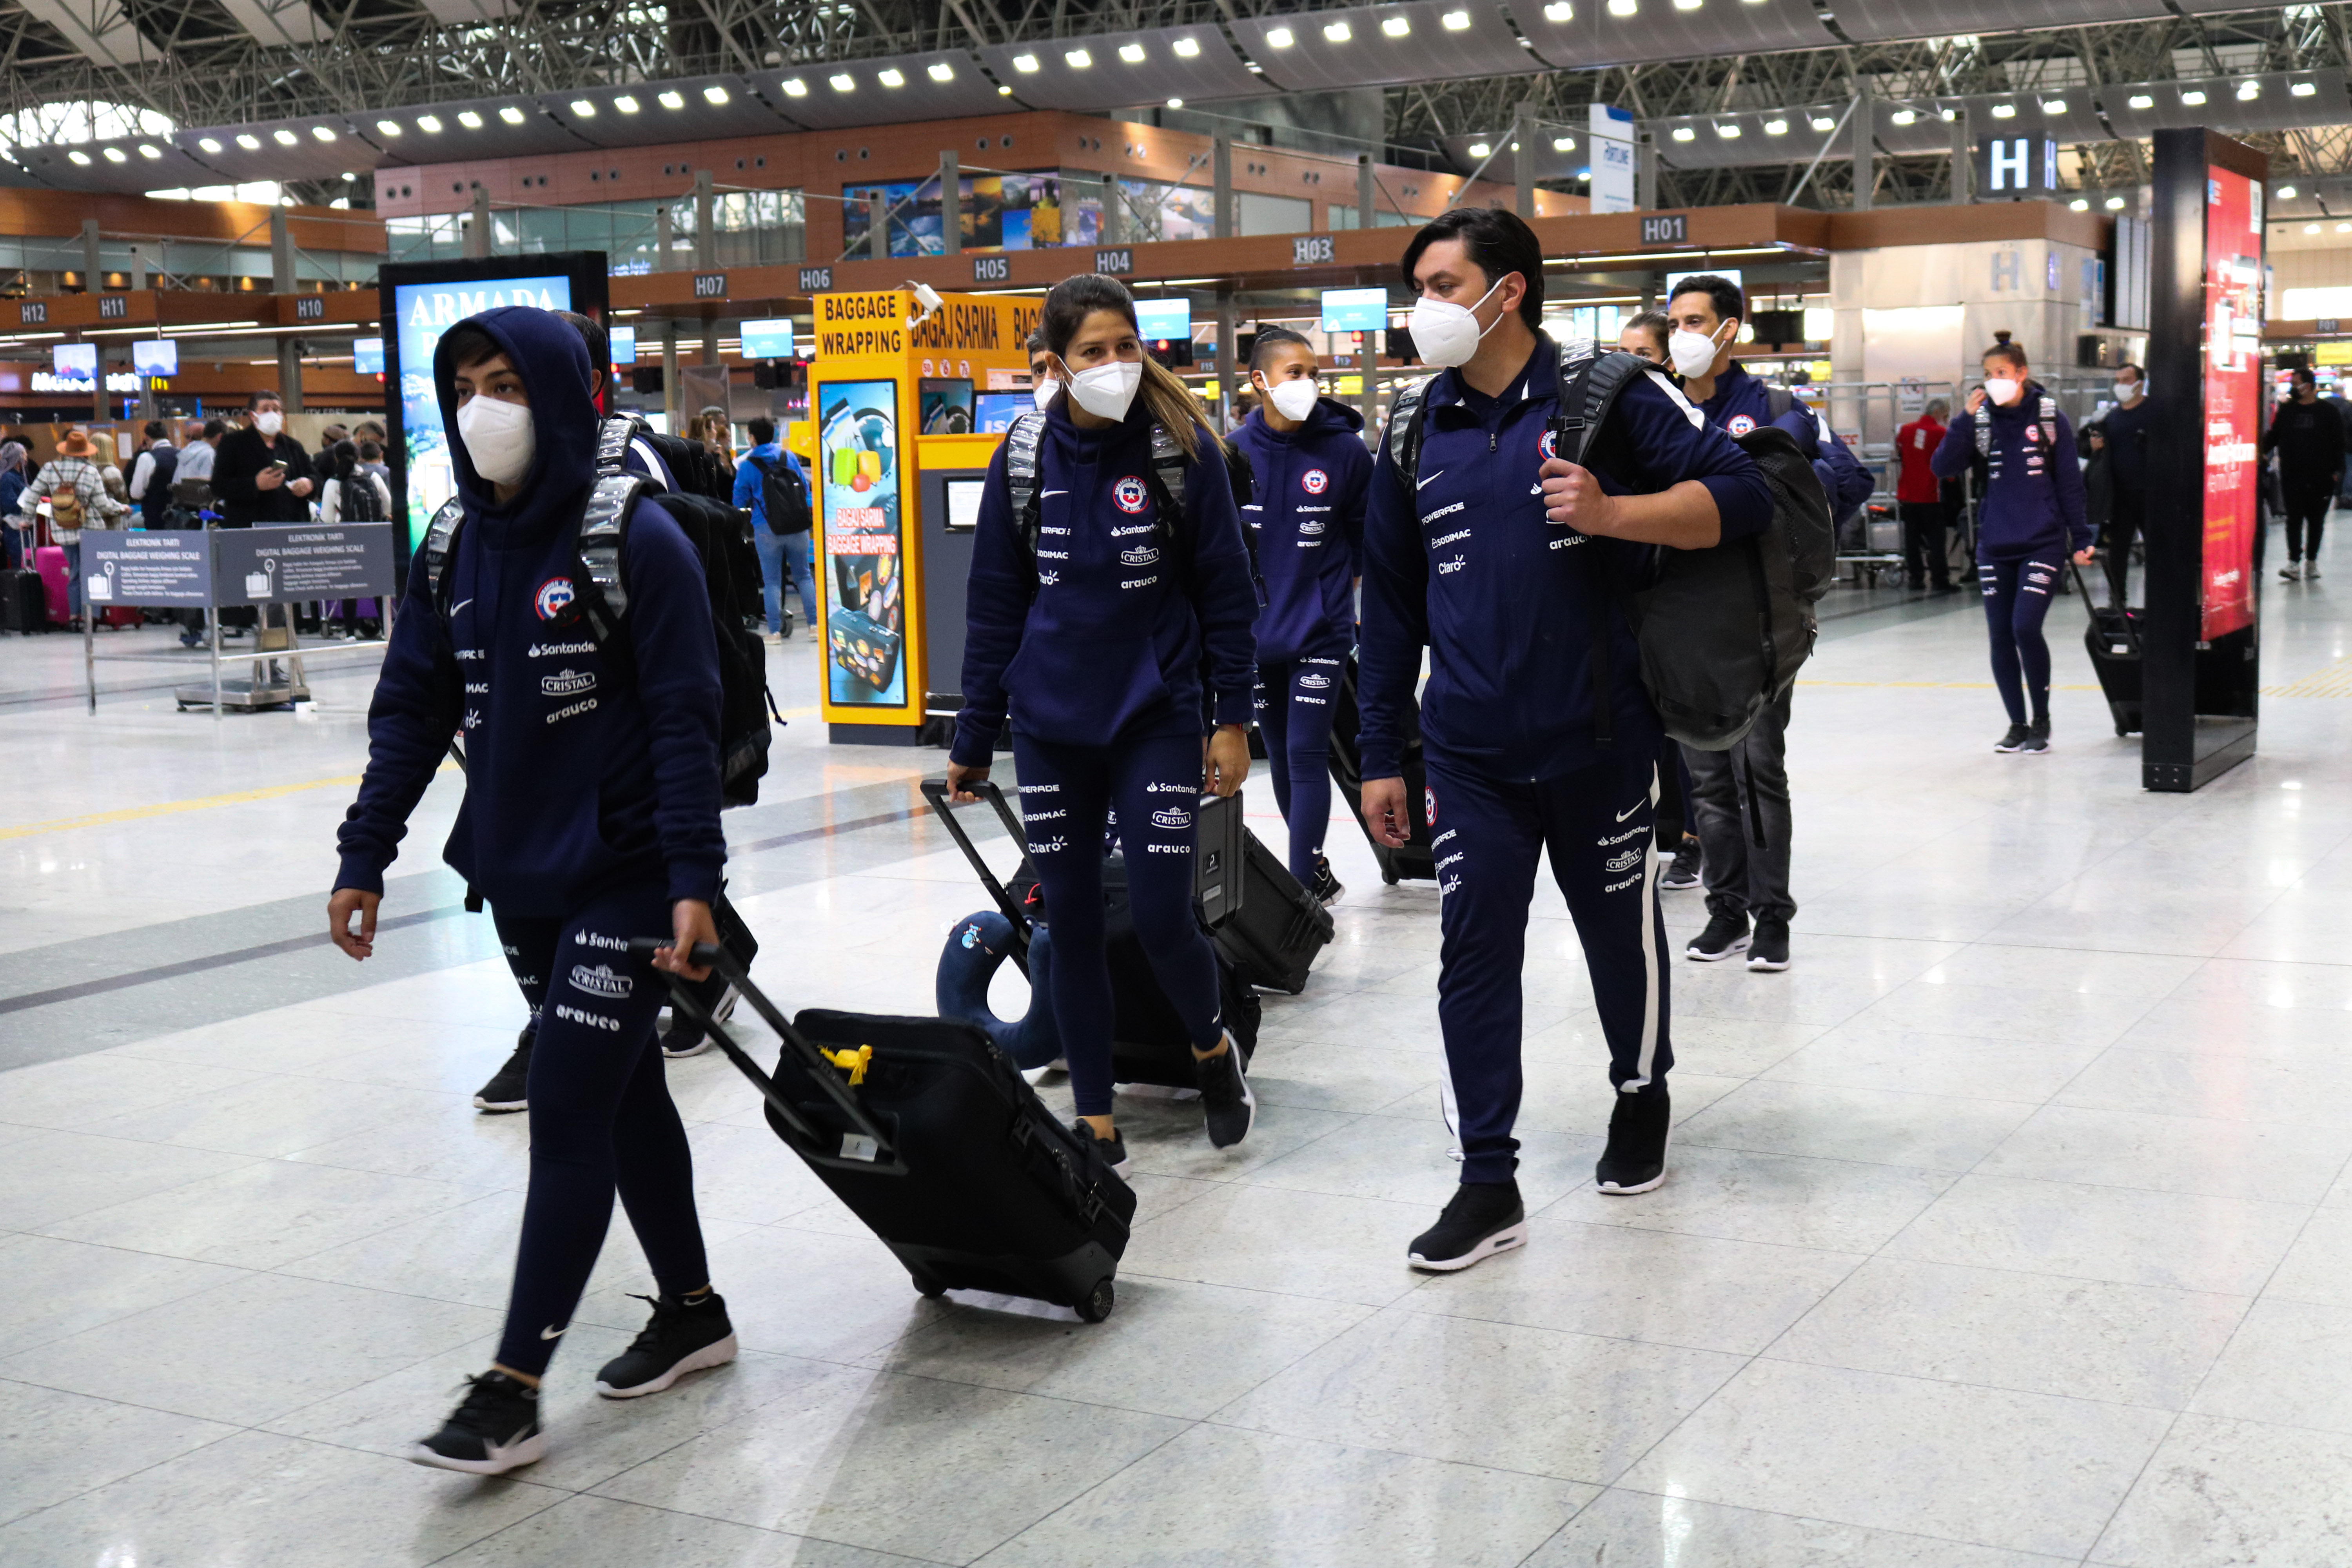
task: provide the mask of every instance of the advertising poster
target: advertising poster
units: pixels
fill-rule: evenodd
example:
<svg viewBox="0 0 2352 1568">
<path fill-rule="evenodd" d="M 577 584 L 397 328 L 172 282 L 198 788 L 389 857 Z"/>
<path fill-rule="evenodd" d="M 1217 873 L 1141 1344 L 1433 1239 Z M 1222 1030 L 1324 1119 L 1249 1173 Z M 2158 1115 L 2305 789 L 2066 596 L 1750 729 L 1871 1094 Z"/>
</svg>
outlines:
<svg viewBox="0 0 2352 1568">
<path fill-rule="evenodd" d="M 405 444 L 406 552 L 417 549 L 433 515 L 454 492 L 454 479 L 433 376 L 434 351 L 442 333 L 468 316 L 501 305 L 530 305 L 550 310 L 572 309 L 571 279 L 561 275 L 395 285 L 392 290 L 398 341 L 400 423 Z"/>
<path fill-rule="evenodd" d="M 2257 502 L 2259 437 L 2266 411 L 2262 375 L 2262 204 L 2260 185 L 2244 175 L 2217 166 L 2208 168 L 2204 281 L 2205 337 L 2203 360 L 2205 445 L 2200 638 L 2207 642 L 2252 625 L 2254 611 L 2253 548 L 2258 523 Z"/>
<path fill-rule="evenodd" d="M 903 498 L 897 380 L 878 379 L 824 383 L 816 389 L 824 563 L 827 576 L 825 639 L 829 699 L 834 704 L 893 708 L 906 706 Z"/>
</svg>

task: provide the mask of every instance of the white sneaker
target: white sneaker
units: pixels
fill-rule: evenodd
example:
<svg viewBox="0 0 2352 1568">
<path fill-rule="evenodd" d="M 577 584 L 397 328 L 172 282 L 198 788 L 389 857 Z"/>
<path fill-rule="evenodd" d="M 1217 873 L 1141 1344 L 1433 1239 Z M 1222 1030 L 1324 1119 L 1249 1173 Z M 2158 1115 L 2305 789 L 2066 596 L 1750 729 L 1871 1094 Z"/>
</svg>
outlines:
<svg viewBox="0 0 2352 1568">
<path fill-rule="evenodd" d="M 2315 580 L 2319 578 L 2321 574 L 2317 562 L 2314 561 L 2305 565 L 2304 575 L 2306 580 Z"/>
<path fill-rule="evenodd" d="M 2291 563 L 2281 570 L 2280 576 L 2284 581 L 2295 581 L 2300 579 L 2304 574 L 2300 565 Z"/>
<path fill-rule="evenodd" d="M 1066 1077 L 1068 1069 L 1066 1058 L 1058 1058 L 1042 1067 L 1022 1070 L 1023 1079 L 1033 1088 L 1038 1086 L 1050 1077 L 1056 1075 Z"/>
</svg>

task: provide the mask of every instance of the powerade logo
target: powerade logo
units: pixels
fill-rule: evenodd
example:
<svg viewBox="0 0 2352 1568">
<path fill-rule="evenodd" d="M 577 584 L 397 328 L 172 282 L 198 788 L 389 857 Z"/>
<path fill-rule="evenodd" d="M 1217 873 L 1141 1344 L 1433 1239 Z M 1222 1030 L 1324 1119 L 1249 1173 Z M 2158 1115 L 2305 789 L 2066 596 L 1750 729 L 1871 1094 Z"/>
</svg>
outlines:
<svg viewBox="0 0 2352 1568">
<path fill-rule="evenodd" d="M 633 993 L 634 980 L 630 975 L 615 973 L 608 965 L 601 963 L 593 968 L 583 965 L 574 965 L 570 973 L 570 982 L 574 988 L 590 994 L 614 1000 L 626 999 Z"/>
<path fill-rule="evenodd" d="M 575 595 L 573 584 L 569 577 L 555 577 L 542 584 L 534 595 L 534 608 L 541 620 L 552 620 L 574 601 Z"/>
<path fill-rule="evenodd" d="M 1309 468 L 1302 475 L 1301 481 L 1302 488 L 1308 495 L 1322 495 L 1328 488 L 1328 478 L 1326 472 L 1319 468 Z"/>
<path fill-rule="evenodd" d="M 1112 495 L 1113 501 L 1121 510 L 1130 514 L 1139 514 L 1145 510 L 1149 499 L 1146 486 L 1139 477 L 1129 476 L 1119 479 L 1113 485 Z"/>
<path fill-rule="evenodd" d="M 1150 814 L 1153 826 L 1171 831 L 1179 831 L 1190 828 L 1192 821 L 1192 814 L 1183 808 L 1171 806 L 1156 809 Z"/>
</svg>

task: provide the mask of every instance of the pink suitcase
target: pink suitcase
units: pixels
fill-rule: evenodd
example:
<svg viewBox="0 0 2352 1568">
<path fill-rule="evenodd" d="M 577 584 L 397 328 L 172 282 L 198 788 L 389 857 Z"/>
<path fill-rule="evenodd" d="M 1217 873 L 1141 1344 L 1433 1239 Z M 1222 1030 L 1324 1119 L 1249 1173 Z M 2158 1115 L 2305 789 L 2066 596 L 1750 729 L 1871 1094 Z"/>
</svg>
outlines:
<svg viewBox="0 0 2352 1568">
<path fill-rule="evenodd" d="M 52 625 L 68 625 L 71 621 L 68 570 L 65 552 L 61 546 L 40 546 L 35 552 L 37 568 L 44 588 L 47 618 Z"/>
</svg>

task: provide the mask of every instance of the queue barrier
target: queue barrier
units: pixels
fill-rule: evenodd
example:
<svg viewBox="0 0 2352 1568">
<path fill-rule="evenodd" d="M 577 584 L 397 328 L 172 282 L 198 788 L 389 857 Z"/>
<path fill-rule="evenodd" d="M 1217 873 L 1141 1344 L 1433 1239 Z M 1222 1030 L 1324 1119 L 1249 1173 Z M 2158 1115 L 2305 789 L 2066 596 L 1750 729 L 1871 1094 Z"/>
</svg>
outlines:
<svg viewBox="0 0 2352 1568">
<path fill-rule="evenodd" d="M 384 649 L 389 644 L 394 596 L 394 528 L 390 522 L 282 524 L 231 529 L 210 523 L 201 530 L 85 530 L 82 535 L 85 676 L 89 713 L 97 710 L 96 664 L 100 661 L 192 664 L 187 652 L 98 653 L 95 632 L 99 611 L 111 606 L 205 611 L 208 627 L 204 658 L 210 682 L 176 689 L 179 708 L 209 707 L 216 720 L 231 706 L 248 711 L 289 705 L 307 697 L 307 661 Z M 295 606 L 301 603 L 370 598 L 379 599 L 386 633 L 383 637 L 301 644 Z M 220 612 L 223 606 L 252 605 L 259 613 L 251 649 L 224 649 Z M 243 666 L 243 678 L 228 678 L 225 670 Z M 273 609 L 282 612 L 283 626 L 271 625 Z"/>
</svg>

